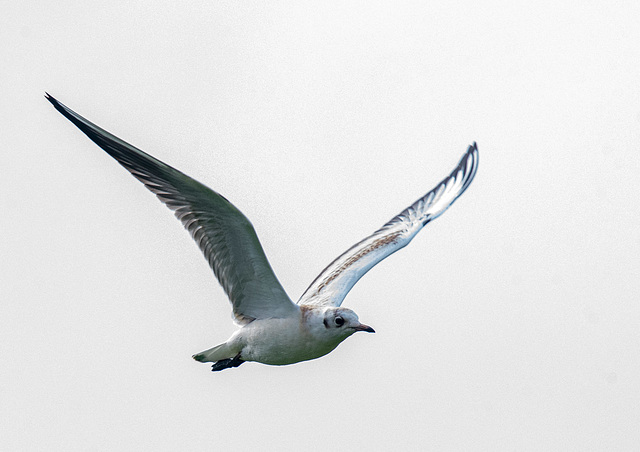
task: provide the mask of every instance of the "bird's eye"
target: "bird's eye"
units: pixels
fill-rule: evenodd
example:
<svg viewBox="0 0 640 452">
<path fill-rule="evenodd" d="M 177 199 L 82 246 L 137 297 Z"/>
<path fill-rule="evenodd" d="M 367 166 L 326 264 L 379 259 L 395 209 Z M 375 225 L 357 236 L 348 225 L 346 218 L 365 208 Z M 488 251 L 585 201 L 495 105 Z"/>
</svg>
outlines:
<svg viewBox="0 0 640 452">
<path fill-rule="evenodd" d="M 343 318 L 338 316 L 338 317 L 335 318 L 335 324 L 339 327 L 343 325 L 344 324 L 344 320 Z"/>
</svg>

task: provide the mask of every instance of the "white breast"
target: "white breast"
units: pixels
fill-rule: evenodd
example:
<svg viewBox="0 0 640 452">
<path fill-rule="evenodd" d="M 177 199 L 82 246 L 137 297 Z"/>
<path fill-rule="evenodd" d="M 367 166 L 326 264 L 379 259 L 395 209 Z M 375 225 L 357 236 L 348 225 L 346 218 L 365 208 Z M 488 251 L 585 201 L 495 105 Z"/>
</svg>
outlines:
<svg viewBox="0 0 640 452">
<path fill-rule="evenodd" d="M 318 358 L 332 351 L 344 338 L 326 334 L 321 318 L 315 316 L 305 317 L 301 316 L 296 318 L 255 320 L 241 329 L 235 339 L 243 343 L 241 358 L 246 361 L 255 361 L 272 365 L 284 365 Z"/>
</svg>

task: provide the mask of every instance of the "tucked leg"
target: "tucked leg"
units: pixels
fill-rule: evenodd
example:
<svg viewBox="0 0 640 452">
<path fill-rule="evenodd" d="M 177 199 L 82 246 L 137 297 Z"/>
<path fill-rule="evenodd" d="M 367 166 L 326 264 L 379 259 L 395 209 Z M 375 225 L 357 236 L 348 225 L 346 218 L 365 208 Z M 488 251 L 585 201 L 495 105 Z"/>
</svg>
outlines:
<svg viewBox="0 0 640 452">
<path fill-rule="evenodd" d="M 245 361 L 240 358 L 240 353 L 233 358 L 229 358 L 217 361 L 212 366 L 212 371 L 220 371 L 227 368 L 231 368 L 240 366 Z"/>
</svg>

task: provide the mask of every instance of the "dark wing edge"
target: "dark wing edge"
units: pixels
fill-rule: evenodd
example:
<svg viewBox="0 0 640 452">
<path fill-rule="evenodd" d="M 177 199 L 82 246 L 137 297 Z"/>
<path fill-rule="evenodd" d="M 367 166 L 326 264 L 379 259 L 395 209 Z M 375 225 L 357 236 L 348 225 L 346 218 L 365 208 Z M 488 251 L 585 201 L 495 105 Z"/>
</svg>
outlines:
<svg viewBox="0 0 640 452">
<path fill-rule="evenodd" d="M 419 199 L 372 234 L 350 248 L 327 266 L 311 284 L 296 303 L 301 305 L 340 306 L 348 293 L 361 277 L 378 263 L 390 255 L 407 245 L 424 226 L 444 213 L 469 186 L 473 180 L 477 171 L 479 159 L 477 144 L 474 142 L 467 150 L 451 173 L 425 195 Z"/>
<path fill-rule="evenodd" d="M 257 318 L 286 317 L 298 310 L 282 287 L 269 264 L 252 224 L 243 214 L 224 197 L 181 172 L 122 140 L 87 120 L 46 93 L 45 98 L 64 116 L 140 181 L 166 205 L 170 208 L 190 233 L 203 253 L 218 280 L 231 301 L 236 321 L 242 324 L 247 323 Z"/>
</svg>

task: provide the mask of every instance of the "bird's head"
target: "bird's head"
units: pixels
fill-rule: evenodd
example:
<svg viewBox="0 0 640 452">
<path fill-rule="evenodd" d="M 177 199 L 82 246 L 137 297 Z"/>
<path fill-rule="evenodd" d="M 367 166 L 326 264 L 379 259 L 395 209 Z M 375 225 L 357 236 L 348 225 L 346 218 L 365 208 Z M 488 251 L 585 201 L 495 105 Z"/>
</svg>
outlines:
<svg viewBox="0 0 640 452">
<path fill-rule="evenodd" d="M 346 337 L 358 331 L 363 331 L 371 333 L 375 333 L 374 329 L 367 325 L 360 323 L 358 316 L 355 312 L 347 308 L 338 307 L 336 308 L 329 308 L 325 310 L 323 318 L 323 325 L 328 330 L 332 330 Z"/>
</svg>

